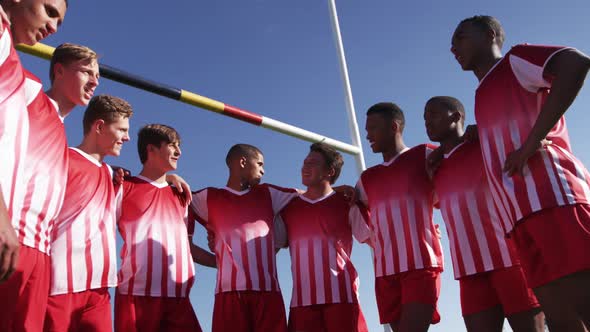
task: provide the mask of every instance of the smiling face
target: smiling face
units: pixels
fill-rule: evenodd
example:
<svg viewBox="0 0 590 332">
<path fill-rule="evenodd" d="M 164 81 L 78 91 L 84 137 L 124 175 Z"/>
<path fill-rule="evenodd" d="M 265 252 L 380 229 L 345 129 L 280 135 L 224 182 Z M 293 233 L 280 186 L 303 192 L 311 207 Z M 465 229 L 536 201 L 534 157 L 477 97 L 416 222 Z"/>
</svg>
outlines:
<svg viewBox="0 0 590 332">
<path fill-rule="evenodd" d="M 65 0 L 21 0 L 12 4 L 10 11 L 11 29 L 15 43 L 21 43 L 29 45 L 33 45 L 56 32 L 64 19 L 67 7 Z"/>
<path fill-rule="evenodd" d="M 164 172 L 172 171 L 177 169 L 177 164 L 181 154 L 180 143 L 176 142 L 166 143 L 168 142 L 163 142 L 158 146 L 148 146 L 149 155 L 148 159 L 153 165 L 157 165 L 157 168 Z"/>
<path fill-rule="evenodd" d="M 54 82 L 53 86 L 60 89 L 60 93 L 70 102 L 74 105 L 82 106 L 87 105 L 94 94 L 95 89 L 99 84 L 99 67 L 98 62 L 94 59 L 83 59 L 67 64 L 56 63 L 54 69 Z"/>
<path fill-rule="evenodd" d="M 118 116 L 114 122 L 106 123 L 102 120 L 97 120 L 101 122 L 101 128 L 98 140 L 102 155 L 119 156 L 124 142 L 129 141 L 129 117 Z"/>
<path fill-rule="evenodd" d="M 315 151 L 311 151 L 304 160 L 303 165 L 301 170 L 302 184 L 307 187 L 313 187 L 327 181 L 329 183 L 331 178 L 334 174 L 334 170 L 328 167 L 326 160 L 322 154 Z"/>
</svg>

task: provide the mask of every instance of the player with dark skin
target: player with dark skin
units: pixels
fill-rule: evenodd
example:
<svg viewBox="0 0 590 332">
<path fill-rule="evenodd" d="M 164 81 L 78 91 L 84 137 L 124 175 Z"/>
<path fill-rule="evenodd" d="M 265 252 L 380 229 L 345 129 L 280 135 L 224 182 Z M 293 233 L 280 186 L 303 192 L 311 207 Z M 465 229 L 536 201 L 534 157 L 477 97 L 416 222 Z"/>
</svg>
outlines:
<svg viewBox="0 0 590 332">
<path fill-rule="evenodd" d="M 590 58 L 575 49 L 565 49 L 552 56 L 544 68 L 543 77 L 551 77 L 551 88 L 540 110 L 532 128 L 524 138 L 522 146 L 513 151 L 507 151 L 503 169 L 506 175 L 514 177 L 521 176 L 528 160 L 536 153 L 544 140 L 575 99 L 582 86 L 590 67 Z M 551 331 L 585 331 L 590 325 L 590 270 L 583 270 L 557 279 L 533 289 L 542 305 Z M 468 19 L 458 25 L 452 37 L 451 51 L 464 71 L 472 71 L 480 82 L 486 75 L 503 57 L 501 49 L 504 38 L 503 31 L 483 26 Z"/>
</svg>

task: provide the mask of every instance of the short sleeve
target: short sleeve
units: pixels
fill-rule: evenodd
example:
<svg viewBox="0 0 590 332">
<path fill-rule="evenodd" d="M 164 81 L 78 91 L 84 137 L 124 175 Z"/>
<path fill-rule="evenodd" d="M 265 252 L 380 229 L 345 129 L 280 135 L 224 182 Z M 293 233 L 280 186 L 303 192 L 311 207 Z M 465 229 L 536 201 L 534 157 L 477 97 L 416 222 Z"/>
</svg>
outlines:
<svg viewBox="0 0 590 332">
<path fill-rule="evenodd" d="M 298 195 L 297 190 L 289 188 L 284 188 L 272 185 L 266 185 L 270 193 L 272 204 L 273 212 L 275 215 L 279 213 L 292 199 Z"/>
<path fill-rule="evenodd" d="M 197 220 L 200 223 L 204 225 L 208 222 L 208 214 L 207 197 L 208 191 L 206 188 L 193 193 L 193 197 L 191 203 L 189 207 L 189 213 L 193 219 Z"/>
<path fill-rule="evenodd" d="M 516 78 L 521 86 L 528 91 L 532 92 L 536 92 L 541 89 L 550 87 L 552 78 L 544 76 L 544 71 L 547 64 L 555 54 L 565 50 L 572 49 L 567 47 L 559 46 L 533 45 L 524 44 L 513 47 L 507 55 L 512 70 Z"/>
<path fill-rule="evenodd" d="M 352 229 L 352 233 L 356 240 L 362 243 L 368 242 L 371 236 L 371 231 L 369 225 L 369 214 L 366 208 L 357 204 L 355 204 L 350 208 L 349 213 L 349 223 Z"/>
<path fill-rule="evenodd" d="M 365 207 L 369 207 L 368 202 L 368 197 L 365 190 L 362 182 L 362 178 L 360 178 L 357 183 L 355 187 L 356 191 L 357 198 Z"/>
</svg>

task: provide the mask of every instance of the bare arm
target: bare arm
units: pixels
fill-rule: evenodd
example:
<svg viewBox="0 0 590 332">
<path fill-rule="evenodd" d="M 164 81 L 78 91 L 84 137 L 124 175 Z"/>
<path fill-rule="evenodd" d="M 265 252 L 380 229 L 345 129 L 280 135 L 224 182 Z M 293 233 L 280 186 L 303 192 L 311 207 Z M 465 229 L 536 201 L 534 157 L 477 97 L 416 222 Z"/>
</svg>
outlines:
<svg viewBox="0 0 590 332">
<path fill-rule="evenodd" d="M 509 175 L 518 174 L 522 174 L 523 168 L 527 161 L 541 145 L 547 135 L 563 115 L 575 99 L 578 93 L 582 87 L 587 74 L 590 69 L 590 58 L 576 50 L 564 50 L 554 55 L 545 68 L 544 75 L 554 77 L 549 95 L 548 95 L 544 104 L 531 131 L 521 147 L 508 155 L 504 167 L 504 171 Z"/>
<path fill-rule="evenodd" d="M 4 199 L 1 190 L 0 193 L 0 283 L 6 281 L 12 274 L 16 270 L 17 266 L 20 245 L 14 229 L 12 225 Z"/>
<path fill-rule="evenodd" d="M 208 251 L 192 243 L 190 237 L 189 239 L 191 254 L 194 262 L 204 266 L 207 266 L 213 268 L 217 268 L 215 255 Z"/>
</svg>

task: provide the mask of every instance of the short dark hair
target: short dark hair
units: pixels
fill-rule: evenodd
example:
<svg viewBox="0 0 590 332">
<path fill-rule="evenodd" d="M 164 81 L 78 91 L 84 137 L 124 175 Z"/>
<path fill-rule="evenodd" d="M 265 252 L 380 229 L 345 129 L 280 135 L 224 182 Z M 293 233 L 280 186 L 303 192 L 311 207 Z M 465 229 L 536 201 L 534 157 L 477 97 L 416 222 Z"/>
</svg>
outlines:
<svg viewBox="0 0 590 332">
<path fill-rule="evenodd" d="M 402 133 L 405 126 L 405 119 L 404 114 L 400 107 L 396 104 L 391 102 L 380 102 L 372 106 L 367 110 L 366 115 L 379 114 L 388 120 L 394 120 L 399 123 L 400 131 Z"/>
<path fill-rule="evenodd" d="M 465 19 L 460 22 L 460 25 L 464 23 L 470 23 L 475 26 L 479 28 L 483 31 L 491 30 L 495 32 L 499 47 L 502 48 L 503 44 L 505 40 L 505 33 L 503 28 L 499 20 L 494 17 L 486 15 L 476 15 Z"/>
<path fill-rule="evenodd" d="M 263 155 L 260 149 L 252 145 L 248 144 L 240 143 L 241 144 L 236 144 L 231 147 L 228 152 L 226 156 L 226 165 L 229 166 L 232 160 L 236 158 L 245 157 L 248 159 L 254 158 L 258 155 Z"/>
<path fill-rule="evenodd" d="M 83 120 L 83 132 L 85 136 L 91 129 L 94 122 L 98 120 L 102 120 L 108 124 L 115 122 L 119 117 L 126 118 L 130 118 L 133 113 L 131 105 L 126 101 L 120 98 L 108 95 L 100 95 L 92 97 L 84 113 Z"/>
<path fill-rule="evenodd" d="M 342 155 L 332 147 L 322 142 L 318 142 L 314 143 L 310 146 L 310 152 L 315 152 L 320 153 L 323 157 L 325 161 L 327 167 L 334 169 L 334 175 L 330 178 L 330 183 L 333 184 L 335 183 L 339 176 L 344 163 Z"/>
<path fill-rule="evenodd" d="M 426 104 L 436 103 L 450 111 L 456 111 L 460 113 L 462 117 L 461 124 L 464 124 L 465 116 L 465 110 L 463 104 L 456 98 L 449 96 L 436 96 L 429 99 Z"/>
<path fill-rule="evenodd" d="M 168 144 L 172 143 L 176 143 L 180 144 L 181 138 L 177 131 L 173 128 L 169 126 L 161 124 L 150 124 L 141 128 L 138 134 L 138 151 L 141 163 L 144 164 L 147 160 L 147 146 L 151 145 L 159 147 L 164 143 Z"/>
</svg>

